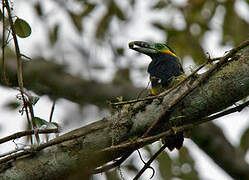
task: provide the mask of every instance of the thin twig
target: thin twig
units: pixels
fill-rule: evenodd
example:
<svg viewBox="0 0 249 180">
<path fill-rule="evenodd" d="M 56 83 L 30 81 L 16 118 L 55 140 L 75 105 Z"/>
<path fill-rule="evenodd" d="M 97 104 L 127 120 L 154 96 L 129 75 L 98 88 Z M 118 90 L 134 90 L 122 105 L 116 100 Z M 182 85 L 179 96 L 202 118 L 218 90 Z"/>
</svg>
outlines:
<svg viewBox="0 0 249 180">
<path fill-rule="evenodd" d="M 146 97 L 148 98 L 142 98 L 143 100 L 156 99 L 156 98 L 165 96 L 169 93 L 174 89 L 175 89 L 185 82 L 186 81 L 191 77 L 194 75 L 209 62 L 209 60 L 200 66 L 188 76 L 182 81 L 179 83 L 174 87 L 156 96 Z M 104 166 L 100 168 L 94 170 L 93 173 L 94 174 L 95 174 L 106 171 L 107 170 L 111 169 L 115 167 L 117 167 L 117 163 L 119 165 L 125 161 L 133 152 L 136 149 L 133 149 L 129 151 L 123 156 L 125 158 L 121 158 L 119 162 L 118 160 L 118 163 L 115 162 L 109 165 Z M 128 102 L 130 103 L 135 103 L 140 101 L 142 99 L 135 99 L 137 100 L 132 100 Z M 126 102 L 122 102 L 111 104 L 114 105 L 121 105 L 126 103 L 127 101 Z M 146 136 L 147 136 L 148 130 L 142 137 L 142 138 Z"/>
<path fill-rule="evenodd" d="M 21 55 L 19 47 L 18 42 L 14 28 L 13 22 L 11 14 L 11 10 L 10 9 L 8 0 L 3 0 L 5 1 L 5 5 L 8 13 L 10 26 L 11 28 L 12 36 L 14 41 L 16 54 L 17 60 L 17 71 L 18 81 L 19 87 L 21 92 L 23 92 L 23 85 L 22 68 Z"/>
<path fill-rule="evenodd" d="M 33 119 L 31 114 L 31 122 L 30 120 L 28 113 L 27 102 L 25 102 L 24 89 L 23 79 L 22 64 L 21 55 L 17 38 L 14 27 L 13 19 L 12 18 L 11 11 L 8 0 L 4 0 L 5 2 L 6 9 L 9 17 L 9 21 L 12 35 L 14 43 L 16 55 L 17 65 L 17 75 L 18 83 L 20 90 L 21 96 L 23 101 L 26 114 L 28 123 L 30 122 L 32 123 L 33 128 L 37 128 L 36 127 L 34 120 L 34 117 Z M 37 137 L 36 138 L 38 143 L 39 143 Z M 32 140 L 31 141 L 32 143 Z"/>
<path fill-rule="evenodd" d="M 55 100 L 54 100 L 52 105 L 49 118 L 49 121 L 51 124 L 52 120 L 55 107 Z M 46 141 L 47 143 L 49 139 L 49 135 L 47 133 L 46 137 Z"/>
<path fill-rule="evenodd" d="M 22 95 L 22 99 L 24 99 L 23 103 L 23 107 L 24 107 L 26 114 L 25 112 L 27 120 L 29 127 L 29 128 L 34 129 L 32 125 L 32 123 L 29 116 L 28 110 L 28 106 L 23 94 Z M 30 141 L 31 145 L 35 144 L 33 142 L 32 134 L 30 137 Z"/>
<path fill-rule="evenodd" d="M 151 167 L 150 165 L 158 156 L 163 150 L 164 152 L 164 150 L 167 146 L 165 143 L 154 155 L 150 158 L 148 162 L 147 161 L 143 167 L 139 172 L 133 179 L 133 180 L 137 180 L 142 174 L 146 169 Z M 153 173 L 153 175 L 150 179 L 155 175 Z"/>
<path fill-rule="evenodd" d="M 113 103 L 110 102 L 110 103 L 112 106 L 116 106 L 128 104 L 131 104 L 143 101 L 147 101 L 155 99 L 159 99 L 170 93 L 173 90 L 177 88 L 188 80 L 195 75 L 196 75 L 196 73 L 208 64 L 215 61 L 219 60 L 223 57 L 219 57 L 215 58 L 208 58 L 207 61 L 199 66 L 186 77 L 181 81 L 177 84 L 171 88 L 157 95 L 155 95 L 143 98 L 139 98 L 131 100 L 119 102 Z"/>
<path fill-rule="evenodd" d="M 21 54 L 21 56 L 29 60 L 32 60 L 32 58 L 27 56 L 28 55 Z"/>
<path fill-rule="evenodd" d="M 188 90 L 183 91 L 183 93 L 170 103 L 157 120 L 152 123 L 154 124 L 151 125 L 143 136 L 148 136 L 149 134 L 154 128 L 157 124 L 163 120 L 169 110 L 173 108 L 181 101 L 191 92 L 196 88 L 210 76 L 216 69 L 220 68 L 223 64 L 227 62 L 227 60 L 240 50 L 244 48 L 249 45 L 249 40 L 247 40 L 240 44 L 239 46 L 232 49 L 224 56 L 220 59 L 220 61 L 215 64 L 213 64 L 207 72 L 201 75 L 193 82 L 192 86 L 187 89 Z"/>
<path fill-rule="evenodd" d="M 232 108 L 229 109 L 214 115 L 209 117 L 205 117 L 200 120 L 199 122 L 194 124 L 196 126 L 202 123 L 213 120 L 226 115 L 229 114 L 236 112 L 239 112 L 246 107 L 249 106 L 249 101 L 246 102 L 236 107 Z M 150 167 L 150 165 L 157 157 L 166 147 L 165 143 L 150 159 L 139 172 L 135 177 L 133 180 L 135 180 L 139 178 L 146 169 Z M 181 129 L 188 130 L 194 127 L 189 127 L 185 126 L 186 127 Z M 176 130 L 175 128 L 175 130 L 180 132 L 182 130 Z"/>
<path fill-rule="evenodd" d="M 233 55 L 240 50 L 249 45 L 249 39 L 241 44 L 237 47 L 229 51 L 229 53 L 223 57 L 222 58 L 212 59 L 208 61 L 199 67 L 186 78 L 190 78 L 192 76 L 209 62 L 214 61 L 219 59 L 222 61 L 221 62 L 214 64 L 205 74 L 205 75 L 199 77 L 195 82 L 197 82 L 194 87 L 191 88 L 193 89 L 188 89 L 172 104 L 171 105 L 172 108 L 175 103 L 175 105 L 188 94 L 194 89 L 202 82 L 216 69 L 220 67 Z M 170 135 L 171 130 L 165 132 L 155 136 L 151 136 L 147 138 L 146 137 L 148 134 L 160 120 L 161 119 L 156 120 L 152 125 L 142 137 L 140 140 L 145 139 L 148 141 L 154 140 L 154 141 L 158 139 L 167 135 Z M 119 145 L 103 149 L 102 151 L 111 151 L 117 148 L 125 148 L 135 146 L 133 145 L 139 142 L 137 140 L 136 143 L 126 143 Z M 200 123 L 203 123 L 214 119 L 219 117 L 223 116 L 227 113 L 231 113 L 235 110 L 236 112 L 236 109 L 235 109 L 229 111 L 225 111 L 219 114 L 217 114 L 213 116 L 204 118 Z M 98 173 L 103 172 L 112 168 L 117 167 L 115 163 L 108 165 L 94 170 L 93 173 L 94 174 Z M 175 132 L 177 130 L 182 131 L 186 129 L 195 126 L 193 125 L 198 125 L 198 122 L 197 124 L 189 125 L 185 125 L 184 128 L 180 127 L 176 128 L 174 128 Z M 126 153 L 124 158 L 120 158 L 122 159 L 119 164 L 126 160 L 132 153 L 135 149 L 133 147 L 133 149 L 129 151 Z M 165 113 L 168 110 L 164 111 L 163 116 L 165 116 Z M 170 92 L 166 91 L 164 95 Z M 180 85 L 184 82 L 182 82 L 178 85 Z M 184 80 L 187 81 L 187 80 L 188 79 Z M 154 98 L 156 97 L 151 97 Z"/>
<path fill-rule="evenodd" d="M 28 101 L 26 101 L 28 106 L 31 117 L 31 122 L 33 122 L 33 129 L 36 129 L 37 127 L 35 123 L 35 122 L 34 118 L 35 120 L 34 112 L 33 108 L 32 99 L 31 97 L 28 97 Z M 36 140 L 37 144 L 40 144 L 40 138 L 37 132 L 35 131 L 34 135 L 35 135 Z"/>
<path fill-rule="evenodd" d="M 140 151 L 139 150 L 138 148 L 137 151 L 139 155 L 140 160 L 145 164 L 146 163 L 143 159 Z"/>
<path fill-rule="evenodd" d="M 48 147 L 65 142 L 67 141 L 76 139 L 82 137 L 80 138 L 84 138 L 85 135 L 89 133 L 88 131 L 84 131 L 84 132 L 74 135 L 62 136 L 58 138 L 49 141 L 49 142 L 35 146 L 29 149 L 27 149 L 25 153 L 14 154 L 10 157 L 6 157 L 6 158 L 0 160 L 0 164 L 6 162 L 7 162 L 18 157 L 22 157 L 22 156 L 30 154 L 36 152 L 34 151 L 39 151 Z M 96 128 L 92 128 L 91 130 L 93 130 Z M 98 127 L 96 127 L 97 130 Z"/>
<path fill-rule="evenodd" d="M 49 122 L 52 122 L 52 119 L 55 107 L 55 102 L 54 100 L 51 108 L 49 119 Z"/>
<path fill-rule="evenodd" d="M 11 140 L 16 139 L 21 137 L 30 135 L 35 134 L 35 132 L 36 130 L 36 133 L 41 134 L 57 133 L 59 132 L 58 128 L 54 129 L 43 129 L 31 130 L 25 131 L 21 131 L 5 137 L 0 139 L 0 144 L 4 143 Z"/>
<path fill-rule="evenodd" d="M 94 169 L 91 173 L 92 174 L 96 174 L 101 173 L 116 167 L 120 166 L 130 155 L 131 154 L 127 153 L 124 155 L 119 159 L 112 163 L 102 167 Z"/>
<path fill-rule="evenodd" d="M 209 60 L 206 61 L 206 62 L 201 65 L 190 74 L 181 81 L 178 84 L 171 88 L 159 94 L 154 96 L 150 96 L 148 97 L 142 98 L 126 101 L 121 102 L 111 103 L 112 106 L 117 106 L 121 105 L 137 103 L 137 102 L 146 101 L 150 100 L 157 99 L 161 98 L 170 93 L 170 92 L 178 87 L 188 80 L 193 76 L 201 69 L 211 61 Z"/>
<path fill-rule="evenodd" d="M 4 1 L 2 1 L 2 22 L 3 20 L 2 29 L 2 79 L 4 83 L 8 84 L 7 78 L 6 75 L 6 71 L 5 56 L 5 8 Z"/>
<path fill-rule="evenodd" d="M 144 98 L 140 98 L 126 101 L 119 102 L 113 103 L 109 103 L 113 106 L 118 106 L 127 104 L 131 104 L 143 101 L 146 101 L 155 99 L 162 98 L 160 96 L 156 95 L 154 96 L 149 96 Z"/>
<path fill-rule="evenodd" d="M 138 148 L 137 151 L 139 155 L 140 160 L 142 161 L 145 166 L 146 164 L 146 162 L 144 161 L 140 152 Z M 150 178 L 150 179 L 154 176 L 155 172 L 155 169 L 149 165 L 149 166 L 146 167 L 149 168 L 152 170 L 152 174 Z"/>
<path fill-rule="evenodd" d="M 2 158 L 6 156 L 8 156 L 15 153 L 25 150 L 25 148 L 17 148 L 19 149 L 15 149 L 11 151 L 1 154 L 0 153 L 0 158 Z"/>
<path fill-rule="evenodd" d="M 13 159 L 14 159 L 27 155 L 40 151 L 46 148 L 54 145 L 59 144 L 63 142 L 69 141 L 77 138 L 82 137 L 82 134 L 77 134 L 79 135 L 75 135 L 65 136 L 62 138 L 55 139 L 43 144 L 41 144 L 37 146 L 35 146 L 24 151 L 16 153 L 17 154 L 14 154 L 2 159 L 0 159 L 0 164 L 7 162 Z"/>
<path fill-rule="evenodd" d="M 244 108 L 248 106 L 249 106 L 249 101 L 238 106 L 224 111 L 211 116 L 205 117 L 200 120 L 198 120 L 198 122 L 181 126 L 174 128 L 174 132 L 171 129 L 167 131 L 160 133 L 159 134 L 147 137 L 143 137 L 139 138 L 135 141 L 124 143 L 122 144 L 109 147 L 102 150 L 99 152 L 109 152 L 118 151 L 127 148 L 134 147 L 134 149 L 135 149 L 139 148 L 141 144 L 147 144 L 151 142 L 153 142 L 163 137 L 174 134 L 175 133 L 180 132 L 187 130 L 189 130 L 197 126 L 206 122 L 211 121 L 220 117 L 236 112 L 240 111 Z M 129 156 L 128 152 L 125 156 L 123 156 L 117 161 L 113 163 L 96 169 L 91 172 L 92 174 L 96 174 L 101 173 L 121 165 Z"/>
<path fill-rule="evenodd" d="M 179 96 L 170 104 L 168 106 L 156 121 L 151 125 L 143 136 L 144 137 L 148 136 L 149 134 L 160 121 L 162 121 L 168 112 L 168 111 L 174 107 L 191 92 L 209 77 L 215 70 L 219 68 L 228 61 L 228 59 L 241 49 L 249 45 L 249 40 L 248 40 L 237 46 L 239 47 L 234 48 L 227 53 L 226 55 L 221 58 L 219 62 L 215 64 L 205 73 L 196 79 L 195 83 L 193 83 L 192 87 L 190 87 L 186 90 Z M 140 173 L 139 171 L 138 175 L 139 175 L 137 178 L 141 176 L 141 175 L 145 170 L 143 170 L 144 168 L 141 170 L 144 171 Z M 176 132 L 176 129 L 173 130 Z M 146 170 L 148 168 L 146 167 L 145 167 Z"/>
</svg>

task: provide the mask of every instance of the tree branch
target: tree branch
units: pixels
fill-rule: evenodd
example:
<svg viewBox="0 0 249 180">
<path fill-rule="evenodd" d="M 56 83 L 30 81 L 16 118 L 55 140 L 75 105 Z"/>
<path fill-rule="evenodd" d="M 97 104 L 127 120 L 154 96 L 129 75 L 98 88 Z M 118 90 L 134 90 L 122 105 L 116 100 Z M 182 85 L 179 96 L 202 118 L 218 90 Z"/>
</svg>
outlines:
<svg viewBox="0 0 249 180">
<path fill-rule="evenodd" d="M 12 167 L 0 174 L 0 178 L 12 177 L 14 179 L 13 175 L 19 175 L 18 178 L 25 179 L 36 174 L 34 178 L 53 179 L 69 176 L 78 172 L 82 174 L 87 174 L 94 169 L 104 164 L 124 155 L 128 151 L 134 148 L 139 148 L 154 141 L 144 142 L 134 147 L 128 147 L 107 152 L 102 150 L 109 147 L 131 141 L 143 135 L 156 119 L 158 119 L 171 100 L 173 96 L 178 96 L 186 87 L 191 80 L 179 89 L 165 96 L 163 101 L 154 100 L 151 104 L 148 103 L 140 108 L 131 106 L 101 120 L 73 131 L 57 138 L 51 141 L 57 141 L 66 137 L 75 136 L 79 138 L 65 142 L 57 146 L 48 148 L 44 151 L 35 153 L 33 157 L 22 158 L 17 160 L 12 163 Z M 161 123 L 159 128 L 157 128 L 155 134 L 159 133 L 182 126 L 198 122 L 203 117 L 210 115 L 230 106 L 239 100 L 249 95 L 249 55 L 243 55 L 236 61 L 231 62 L 219 71 L 213 74 L 207 82 L 193 91 L 180 103 L 175 106 L 171 113 L 170 120 Z M 22 163 L 22 167 L 17 165 Z M 47 171 L 46 176 L 43 171 Z"/>
<path fill-rule="evenodd" d="M 126 83 L 121 86 L 110 83 L 104 83 L 96 82 L 85 80 L 81 77 L 74 76 L 69 74 L 65 72 L 66 67 L 55 63 L 51 61 L 46 61 L 42 59 L 34 59 L 31 61 L 24 61 L 23 66 L 23 77 L 25 82 L 25 88 L 34 92 L 40 95 L 46 95 L 50 96 L 54 100 L 60 98 L 64 98 L 79 104 L 82 105 L 91 103 L 103 107 L 107 107 L 107 100 L 111 100 L 115 99 L 121 95 L 124 99 L 130 99 L 135 97 L 144 89 L 140 88 L 134 88 L 133 84 Z M 18 85 L 16 77 L 16 64 L 10 59 L 5 62 L 7 77 L 11 86 L 16 88 Z M 4 86 L 7 85 L 2 82 L 0 83 Z M 0 67 L 0 72 L 2 69 Z"/>
<path fill-rule="evenodd" d="M 203 150 L 209 155 L 209 157 L 213 159 L 216 164 L 217 164 L 223 169 L 232 177 L 235 179 L 249 179 L 249 174 L 248 170 L 249 168 L 249 164 L 245 161 L 244 156 L 244 154 L 239 149 L 239 148 L 234 147 L 226 138 L 223 133 L 221 129 L 214 124 L 212 123 L 208 123 L 201 125 L 197 128 L 194 128 L 192 132 L 191 133 L 191 139 Z"/>
</svg>

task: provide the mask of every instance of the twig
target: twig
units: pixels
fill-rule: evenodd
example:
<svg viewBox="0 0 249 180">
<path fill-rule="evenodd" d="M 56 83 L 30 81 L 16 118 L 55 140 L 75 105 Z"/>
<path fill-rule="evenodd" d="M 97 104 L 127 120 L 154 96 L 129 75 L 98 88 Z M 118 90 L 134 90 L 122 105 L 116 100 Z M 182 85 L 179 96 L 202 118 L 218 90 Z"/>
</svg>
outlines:
<svg viewBox="0 0 249 180">
<path fill-rule="evenodd" d="M 14 154 L 2 159 L 0 159 L 0 164 L 3 163 L 7 162 L 13 159 L 34 153 L 38 151 L 40 151 L 46 148 L 54 145 L 59 144 L 63 142 L 69 141 L 83 136 L 82 134 L 77 134 L 79 135 L 75 135 L 65 136 L 62 138 L 55 139 L 50 141 L 47 143 L 41 144 L 37 146 L 35 146 L 24 151 L 16 153 L 17 154 Z"/>
<path fill-rule="evenodd" d="M 239 112 L 246 107 L 249 106 L 249 101 L 248 101 L 244 103 L 232 108 L 226 110 L 211 116 L 202 118 L 201 120 L 201 124 L 202 123 L 213 120 L 226 115 L 236 112 Z"/>
<path fill-rule="evenodd" d="M 10 156 L 8 155 L 12 154 L 25 150 L 24 148 L 19 148 L 14 150 L 1 154 L 0 153 L 0 158 L 7 156 Z"/>
<path fill-rule="evenodd" d="M 6 71 L 5 56 L 5 8 L 4 1 L 2 1 L 2 19 L 3 23 L 2 28 L 2 78 L 4 79 L 2 79 L 4 83 L 8 84 L 7 78 L 6 75 Z"/>
<path fill-rule="evenodd" d="M 249 45 L 249 40 L 242 42 L 238 47 L 232 49 L 224 56 L 220 59 L 220 61 L 215 64 L 205 73 L 200 76 L 193 82 L 192 86 L 185 90 L 185 91 L 169 104 L 168 105 L 168 106 L 163 112 L 157 120 L 152 123 L 154 124 L 151 125 L 143 136 L 148 136 L 149 134 L 160 121 L 163 120 L 169 110 L 173 108 L 183 99 L 191 92 L 209 77 L 216 69 L 220 68 L 223 64 L 227 62 L 227 60 L 235 54 L 235 53 Z"/>
<path fill-rule="evenodd" d="M 28 111 L 28 106 L 23 93 L 22 94 L 22 98 L 24 101 L 23 102 L 23 106 L 25 110 L 26 114 L 25 112 L 27 120 L 29 127 L 29 128 L 34 129 L 32 125 L 32 121 L 31 123 Z M 33 139 L 31 135 L 30 137 L 30 142 L 32 146 L 33 144 Z"/>
<path fill-rule="evenodd" d="M 148 137 L 149 138 L 144 137 L 140 138 L 135 142 L 129 143 L 124 143 L 120 145 L 113 146 L 102 150 L 103 151 L 109 151 L 118 150 L 124 148 L 137 146 L 136 149 L 143 139 L 147 142 L 150 141 L 154 141 L 160 138 L 165 136 L 170 135 L 170 131 L 166 131 L 157 135 Z M 179 130 L 179 132 L 185 130 L 184 128 L 186 128 L 186 129 L 205 122 L 210 121 L 217 118 L 237 111 L 242 109 L 246 106 L 248 106 L 249 102 L 246 103 L 241 105 L 235 108 L 232 108 L 228 110 L 224 111 L 213 116 L 207 117 L 202 119 L 199 123 L 195 123 L 192 125 L 186 125 L 182 127 L 174 128 L 175 131 Z M 226 56 L 222 58 L 212 59 L 210 60 L 212 61 L 220 59 L 223 59 L 223 61 L 226 61 L 230 56 L 234 54 L 241 49 L 249 45 L 249 41 L 246 41 L 244 42 L 236 48 L 232 49 Z M 94 174 L 103 172 L 118 166 L 114 163 L 113 164 L 101 167 L 102 168 L 94 169 L 99 171 L 94 171 L 93 170 Z M 208 63 L 208 61 L 202 65 L 189 75 L 190 76 L 192 76 L 203 67 Z M 121 163 L 126 159 L 132 154 L 133 150 L 131 150 L 127 152 L 124 159 L 123 158 Z M 147 97 L 152 99 L 156 97 L 154 97 Z M 168 91 L 164 92 L 161 94 L 165 93 L 166 94 L 167 92 Z M 217 68 L 216 66 L 212 71 Z M 219 67 L 223 64 L 221 64 L 218 67 Z"/>
<path fill-rule="evenodd" d="M 26 151 L 19 152 L 14 154 L 2 159 L 0 159 L 0 164 L 7 162 L 13 159 L 15 159 L 22 156 L 26 155 L 30 153 L 29 151 L 25 150 Z"/>
<path fill-rule="evenodd" d="M 121 158 L 110 164 L 99 168 L 95 169 L 90 173 L 92 174 L 96 174 L 101 173 L 116 167 L 120 166 L 130 155 L 131 154 L 127 153 L 126 154 L 121 157 Z"/>
<path fill-rule="evenodd" d="M 194 75 L 202 68 L 208 63 L 211 61 L 209 60 L 200 66 L 188 76 L 182 81 L 180 82 L 174 87 L 156 96 L 149 97 L 140 99 L 132 100 L 128 102 L 128 104 L 134 103 L 145 100 L 149 100 L 157 98 L 161 96 L 165 96 L 169 93 L 174 89 L 175 89 L 185 82 L 191 77 Z M 93 173 L 94 174 L 95 174 L 106 171 L 107 170 L 111 169 L 115 167 L 117 167 L 116 162 L 113 163 L 94 170 Z M 133 153 L 134 149 L 133 149 L 129 151 L 123 156 L 125 157 L 120 159 L 122 160 L 117 163 L 120 165 L 122 163 Z M 142 137 L 143 138 L 147 136 L 150 131 L 158 122 L 158 120 L 152 124 L 152 125 Z M 116 105 L 114 106 L 120 105 L 127 104 L 127 101 L 125 102 L 114 103 L 111 105 Z"/>
<path fill-rule="evenodd" d="M 202 118 L 199 122 L 194 124 L 194 126 L 196 126 L 202 123 L 213 120 L 226 115 L 229 114 L 236 112 L 239 112 L 246 107 L 249 106 L 249 101 L 247 101 L 247 102 L 240 105 L 236 107 L 232 108 L 229 109 L 214 115 L 209 117 Z M 150 167 L 150 165 L 157 157 L 166 147 L 165 143 L 150 159 L 139 172 L 135 177 L 133 180 L 135 180 L 139 178 L 146 169 Z M 187 130 L 192 128 L 194 127 L 189 127 L 185 126 L 184 130 Z M 178 130 L 176 130 L 180 132 L 181 130 L 182 129 Z"/>
<path fill-rule="evenodd" d="M 133 178 L 133 180 L 137 180 L 142 174 L 146 169 L 152 167 L 150 165 L 157 157 L 163 150 L 164 152 L 164 149 L 168 146 L 165 144 L 151 157 L 147 163 L 145 163 L 144 167 L 140 170 L 138 174 Z M 150 178 L 151 179 L 153 176 Z"/>
<path fill-rule="evenodd" d="M 155 173 L 155 169 L 149 165 L 145 167 L 152 169 L 150 170 L 152 170 L 152 174 L 150 178 L 150 179 L 153 178 L 153 177 Z M 144 164 L 145 166 L 146 164 L 146 162 L 144 161 L 140 152 L 138 148 L 137 151 L 139 155 L 140 159 Z M 165 146 L 165 148 L 166 148 L 166 147 Z"/>
<path fill-rule="evenodd" d="M 5 2 L 6 9 L 9 17 L 9 21 L 12 35 L 14 43 L 16 55 L 17 65 L 17 75 L 18 83 L 20 90 L 20 91 L 24 105 L 25 110 L 27 118 L 28 124 L 30 121 L 34 129 L 36 126 L 34 120 L 31 113 L 31 122 L 28 113 L 27 105 L 28 105 L 25 99 L 24 92 L 23 77 L 22 66 L 21 55 L 18 42 L 14 27 L 14 25 L 11 14 L 11 9 L 10 9 L 8 0 L 4 0 Z M 36 137 L 37 143 L 39 143 L 38 139 L 37 135 Z M 31 109 L 33 108 L 28 108 Z M 32 143 L 32 140 L 31 141 Z"/>
<path fill-rule="evenodd" d="M 12 21 L 11 11 L 10 9 L 8 0 L 3 0 L 5 1 L 5 5 L 8 13 L 10 26 L 11 28 L 12 36 L 14 41 L 16 54 L 17 60 L 17 71 L 18 81 L 19 87 L 21 92 L 23 92 L 23 84 L 22 69 L 21 56 L 20 50 L 19 47 L 18 42 L 15 31 L 14 30 L 13 19 Z"/>
<path fill-rule="evenodd" d="M 58 138 L 49 141 L 49 142 L 42 144 L 36 146 L 26 150 L 25 153 L 21 152 L 20 153 L 11 155 L 11 157 L 7 157 L 3 159 L 0 160 L 0 164 L 6 162 L 7 162 L 18 157 L 22 157 L 22 156 L 30 154 L 36 152 L 34 151 L 39 151 L 48 147 L 51 146 L 62 143 L 68 141 L 76 139 L 81 137 L 81 138 L 85 136 L 85 135 L 89 133 L 88 131 L 84 131 L 84 132 L 74 135 L 62 136 Z M 92 130 L 96 129 L 94 128 L 90 129 Z M 97 126 L 96 128 L 98 128 Z"/>
<path fill-rule="evenodd" d="M 235 112 L 240 111 L 244 108 L 248 106 L 249 106 L 249 101 L 246 102 L 236 107 L 232 108 L 211 116 L 202 118 L 202 119 L 195 123 L 185 125 L 174 128 L 174 133 L 171 129 L 167 131 L 160 133 L 159 134 L 147 137 L 138 138 L 136 141 L 130 142 L 125 143 L 106 148 L 100 151 L 101 152 L 109 152 L 123 150 L 121 149 L 127 148 L 134 147 L 134 150 L 136 147 L 136 149 L 140 147 L 141 144 L 147 144 L 151 142 L 153 142 L 163 137 L 174 134 L 175 133 L 191 129 L 201 124 L 218 118 Z M 123 161 L 127 159 L 130 156 L 127 154 L 123 156 L 119 160 L 113 163 L 94 170 L 90 173 L 94 174 L 101 173 L 116 167 L 120 165 Z M 149 162 L 148 160 L 147 164 Z"/>
<path fill-rule="evenodd" d="M 140 152 L 138 148 L 137 151 L 139 155 L 141 161 L 145 164 L 147 162 L 144 161 Z"/>
<path fill-rule="evenodd" d="M 205 66 L 210 62 L 213 62 L 209 60 L 206 61 L 206 62 L 201 65 L 190 74 L 181 81 L 175 86 L 159 94 L 154 96 L 150 96 L 148 97 L 142 98 L 126 101 L 114 103 L 111 103 L 111 105 L 116 106 L 128 104 L 131 104 L 139 102 L 144 101 L 150 100 L 157 99 L 161 98 L 168 94 L 173 90 L 175 89 L 188 80 L 193 76 L 201 69 Z"/>
<path fill-rule="evenodd" d="M 231 50 L 224 56 L 220 59 L 220 61 L 215 64 L 205 73 L 196 79 L 192 86 L 193 87 L 190 87 L 186 90 L 172 102 L 168 106 L 156 121 L 151 125 L 143 136 L 144 137 L 148 136 L 149 134 L 154 128 L 158 123 L 162 121 L 168 112 L 168 111 L 174 107 L 181 101 L 191 92 L 203 82 L 217 69 L 227 62 L 227 60 L 231 57 L 237 52 L 241 49 L 249 45 L 249 40 L 248 40 L 237 46 L 239 47 L 234 48 Z M 138 176 L 139 178 L 144 171 L 143 169 L 143 172 L 141 174 L 139 173 L 141 172 L 137 173 L 141 175 Z M 173 130 L 176 131 L 176 129 Z M 145 170 L 147 168 L 146 166 Z"/>
<path fill-rule="evenodd" d="M 52 119 L 55 107 L 55 102 L 54 100 L 51 108 L 49 119 L 49 122 L 52 122 Z"/>
<path fill-rule="evenodd" d="M 32 101 L 32 98 L 30 97 L 28 97 L 28 101 L 26 101 L 28 106 L 31 117 L 31 122 L 33 122 L 33 129 L 36 129 L 37 127 L 35 123 L 34 117 L 35 119 L 34 113 Z M 40 138 L 37 132 L 36 130 L 34 134 L 36 139 L 37 144 L 40 144 Z"/>
<path fill-rule="evenodd" d="M 0 144 L 4 143 L 11 140 L 19 138 L 25 136 L 31 135 L 35 133 L 36 130 L 36 133 L 41 134 L 57 133 L 59 132 L 58 128 L 55 129 L 40 129 L 34 130 L 24 131 L 18 132 L 13 134 L 0 139 Z"/>
<path fill-rule="evenodd" d="M 147 97 L 143 98 L 139 98 L 131 100 L 119 102 L 113 103 L 110 102 L 110 103 L 112 106 L 116 106 L 128 104 L 131 104 L 143 101 L 147 101 L 155 99 L 159 99 L 170 93 L 171 91 L 175 89 L 188 80 L 195 75 L 196 75 L 197 72 L 207 65 L 207 64 L 221 59 L 223 57 L 218 57 L 216 58 L 208 58 L 208 60 L 204 63 L 202 64 L 198 67 L 190 74 L 177 84 L 173 87 L 157 95 Z"/>
<path fill-rule="evenodd" d="M 113 103 L 109 103 L 113 106 L 116 106 L 128 104 L 131 104 L 143 101 L 153 100 L 154 99 L 161 98 L 161 97 L 157 95 L 155 96 L 150 96 L 148 97 L 135 99 L 126 101 L 119 102 Z"/>
<path fill-rule="evenodd" d="M 21 56 L 29 60 L 32 60 L 32 58 L 27 56 L 28 55 L 21 54 Z"/>
</svg>

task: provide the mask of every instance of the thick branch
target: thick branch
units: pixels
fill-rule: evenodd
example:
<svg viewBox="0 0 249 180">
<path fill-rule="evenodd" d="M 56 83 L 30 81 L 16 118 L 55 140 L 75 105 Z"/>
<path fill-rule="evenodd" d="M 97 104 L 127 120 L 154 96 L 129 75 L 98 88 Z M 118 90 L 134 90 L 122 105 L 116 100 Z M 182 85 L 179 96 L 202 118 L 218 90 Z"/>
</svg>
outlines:
<svg viewBox="0 0 249 180">
<path fill-rule="evenodd" d="M 136 97 L 144 89 L 140 88 L 136 88 L 131 84 L 127 83 L 122 85 L 122 86 L 109 83 L 92 82 L 88 80 L 85 80 L 81 77 L 73 76 L 65 72 L 65 67 L 50 61 L 46 61 L 42 59 L 35 59 L 30 61 L 25 61 L 23 64 L 23 76 L 25 88 L 34 92 L 40 95 L 49 95 L 53 99 L 64 98 L 77 103 L 81 105 L 90 103 L 95 104 L 102 107 L 107 105 L 106 101 L 115 99 L 116 97 L 123 96 L 124 99 L 130 99 Z M 5 63 L 6 65 L 7 77 L 12 87 L 18 87 L 16 72 L 16 65 L 12 59 L 8 59 Z M 2 69 L 0 66 L 0 74 Z M 5 85 L 2 81 L 2 85 Z"/>
<path fill-rule="evenodd" d="M 186 89 L 189 84 L 185 84 L 182 88 L 169 94 L 164 97 L 163 103 L 157 100 L 155 100 L 150 104 L 143 108 L 136 108 L 131 111 L 124 109 L 120 112 L 84 127 L 78 129 L 59 137 L 59 139 L 66 136 L 77 135 L 83 136 L 75 140 L 65 142 L 58 146 L 49 148 L 45 151 L 38 153 L 31 158 L 26 158 L 20 159 L 14 162 L 12 167 L 6 170 L 5 173 L 0 174 L 0 178 L 12 177 L 17 174 L 19 179 L 27 179 L 35 174 L 37 179 L 41 178 L 46 179 L 55 179 L 67 176 L 71 174 L 78 174 L 76 172 L 87 173 L 91 170 L 108 162 L 122 156 L 127 151 L 133 148 L 139 148 L 146 144 L 146 143 L 137 144 L 139 146 L 125 148 L 106 152 L 102 150 L 113 145 L 122 143 L 128 141 L 144 134 L 154 121 L 160 117 L 172 97 L 178 95 L 179 91 Z M 232 62 L 213 75 L 208 81 L 185 98 L 183 102 L 178 104 L 171 112 L 170 121 L 161 123 L 161 127 L 157 129 L 157 133 L 170 129 L 173 126 L 180 126 L 195 122 L 203 117 L 219 111 L 231 105 L 249 94 L 249 56 L 243 56 L 237 61 Z M 43 172 L 46 172 L 46 177 Z M 152 143 L 151 141 L 147 143 Z"/>
<path fill-rule="evenodd" d="M 222 168 L 232 177 L 235 179 L 249 179 L 249 164 L 246 163 L 243 153 L 237 148 L 233 147 L 234 146 L 227 141 L 224 141 L 225 137 L 221 129 L 220 129 L 212 123 L 207 123 L 202 125 L 201 125 L 197 128 L 194 129 L 191 133 L 191 137 L 194 142 L 202 149 Z"/>
</svg>

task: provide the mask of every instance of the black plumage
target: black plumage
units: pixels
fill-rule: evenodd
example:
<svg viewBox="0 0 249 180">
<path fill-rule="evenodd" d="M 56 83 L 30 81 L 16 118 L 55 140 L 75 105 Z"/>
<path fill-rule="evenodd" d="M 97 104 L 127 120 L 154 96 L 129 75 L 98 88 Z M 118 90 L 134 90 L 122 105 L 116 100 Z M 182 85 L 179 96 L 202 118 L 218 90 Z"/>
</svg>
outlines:
<svg viewBox="0 0 249 180">
<path fill-rule="evenodd" d="M 178 77 L 184 73 L 183 69 L 178 58 L 175 53 L 170 47 L 165 44 L 159 43 L 149 43 L 141 41 L 135 41 L 129 43 L 129 47 L 134 50 L 147 55 L 151 57 L 152 61 L 149 65 L 147 70 L 150 75 L 151 87 L 151 94 L 156 95 L 164 91 L 170 87 L 174 79 Z M 162 138 L 162 142 L 167 146 L 169 150 L 178 149 L 182 147 L 184 139 L 183 134 L 183 132 L 179 132 L 174 135 L 169 136 Z"/>
</svg>

